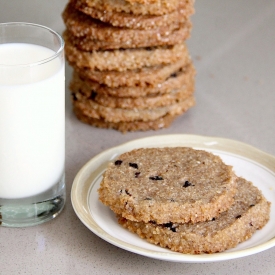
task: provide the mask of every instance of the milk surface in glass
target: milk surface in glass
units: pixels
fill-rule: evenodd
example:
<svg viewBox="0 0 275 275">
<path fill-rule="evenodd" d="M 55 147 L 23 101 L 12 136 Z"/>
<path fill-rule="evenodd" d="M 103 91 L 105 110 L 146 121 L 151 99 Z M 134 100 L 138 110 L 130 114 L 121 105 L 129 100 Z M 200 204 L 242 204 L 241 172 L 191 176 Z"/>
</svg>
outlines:
<svg viewBox="0 0 275 275">
<path fill-rule="evenodd" d="M 21 198 L 33 196 L 49 189 L 60 180 L 64 170 L 65 131 L 64 127 L 64 64 L 57 58 L 49 62 L 45 62 L 43 70 L 32 70 L 32 76 L 25 76 L 24 64 L 35 63 L 53 56 L 55 52 L 47 48 L 37 45 L 21 43 L 8 43 L 0 45 L 0 65 L 7 65 L 11 67 L 15 75 L 11 75 L 8 70 L 0 71 L 0 198 Z M 23 66 L 14 66 L 19 64 Z"/>
</svg>

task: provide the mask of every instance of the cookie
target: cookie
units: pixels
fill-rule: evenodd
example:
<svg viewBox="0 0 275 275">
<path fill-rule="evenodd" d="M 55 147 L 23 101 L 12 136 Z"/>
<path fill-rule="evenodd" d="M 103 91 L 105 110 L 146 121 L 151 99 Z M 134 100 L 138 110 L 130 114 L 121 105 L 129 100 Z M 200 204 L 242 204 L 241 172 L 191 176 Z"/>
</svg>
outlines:
<svg viewBox="0 0 275 275">
<path fill-rule="evenodd" d="M 144 67 L 150 67 L 152 66 L 170 64 L 175 62 L 179 59 L 185 56 L 189 57 L 189 54 L 185 43 L 177 44 L 171 46 L 167 46 L 144 48 L 122 49 L 113 50 L 105 51 L 94 51 L 88 52 L 79 50 L 69 41 L 65 40 L 65 51 L 66 57 L 69 63 L 74 65 L 80 68 L 88 68 L 92 70 L 100 70 L 98 71 L 111 70 L 122 71 L 138 69 Z"/>
<path fill-rule="evenodd" d="M 86 123 L 95 127 L 102 128 L 111 128 L 119 131 L 123 133 L 137 131 L 141 131 L 158 130 L 160 129 L 169 127 L 173 121 L 174 121 L 177 116 L 166 115 L 157 119 L 153 120 L 143 121 L 139 120 L 128 122 L 112 122 L 106 121 L 103 119 L 98 119 L 90 117 L 84 114 L 83 114 L 82 110 L 77 108 L 77 106 L 74 106 L 73 110 L 77 118 L 84 123 Z"/>
<path fill-rule="evenodd" d="M 158 37 L 161 36 L 166 36 L 174 30 L 179 28 L 183 25 L 181 23 L 177 22 L 168 26 L 161 27 L 148 30 L 143 30 L 124 28 L 118 28 L 111 25 L 95 19 L 88 15 L 75 9 L 71 3 L 69 3 L 63 12 L 63 16 L 64 22 L 67 28 L 74 36 L 79 37 L 88 37 L 92 39 L 100 40 L 108 42 L 121 41 L 135 41 L 142 40 L 150 36 Z"/>
<path fill-rule="evenodd" d="M 177 10 L 182 2 L 182 0 L 170 0 L 146 1 L 140 2 L 136 1 L 118 0 L 78 0 L 79 2 L 84 3 L 91 8 L 95 8 L 102 11 L 112 12 L 113 11 L 118 12 L 122 12 L 134 14 L 143 15 L 148 14 L 161 15 Z M 194 3 L 194 0 L 187 0 L 184 2 L 189 3 L 189 2 Z"/>
<path fill-rule="evenodd" d="M 192 254 L 212 253 L 221 252 L 236 246 L 240 243 L 247 240 L 258 230 L 265 226 L 269 219 L 270 213 L 270 202 L 269 204 L 258 189 L 249 182 L 242 178 L 237 178 L 238 187 L 234 203 L 229 210 L 220 214 L 220 216 L 210 221 L 193 224 L 191 223 L 180 224 L 170 222 L 159 225 L 152 222 L 147 223 L 131 221 L 121 217 L 118 220 L 121 225 L 149 242 L 174 251 L 183 253 Z"/>
<path fill-rule="evenodd" d="M 177 9 L 169 13 L 162 15 L 144 15 L 142 16 L 131 13 L 111 11 L 97 9 L 94 7 L 90 7 L 82 1 L 75 0 L 73 4 L 75 8 L 84 13 L 94 18 L 107 23 L 111 24 L 112 26 L 136 29 L 153 29 L 157 27 L 161 27 L 173 24 L 177 22 L 184 23 L 194 12 L 194 7 L 192 1 L 181 1 Z"/>
<path fill-rule="evenodd" d="M 83 44 L 88 44 L 94 51 L 98 45 L 97 50 L 98 49 L 128 48 L 143 47 L 174 44 L 174 35 L 177 34 L 178 43 L 182 42 L 188 38 L 190 34 L 191 26 L 190 20 L 183 23 L 178 22 L 172 25 L 157 28 L 148 30 L 142 30 L 114 27 L 109 24 L 104 23 L 76 10 L 69 3 L 63 12 L 62 16 L 67 29 L 73 37 L 72 41 L 77 45 L 83 49 Z M 95 44 L 92 48 L 91 47 L 91 43 Z M 97 40 L 99 43 L 96 45 Z"/>
<path fill-rule="evenodd" d="M 192 63 L 190 63 L 176 72 L 170 75 L 164 82 L 156 84 L 155 86 L 144 87 L 134 86 L 121 86 L 114 88 L 109 87 L 105 85 L 99 84 L 99 83 L 86 78 L 79 74 L 74 71 L 70 86 L 71 91 L 80 91 L 86 95 L 84 96 L 90 97 L 95 92 L 102 95 L 114 97 L 141 97 L 159 95 L 169 93 L 174 90 L 186 88 L 194 84 L 195 78 L 195 69 Z"/>
<path fill-rule="evenodd" d="M 124 72 L 114 71 L 101 71 L 91 70 L 88 68 L 78 68 L 75 64 L 71 64 L 74 68 L 77 73 L 81 75 L 85 78 L 91 79 L 91 80 L 110 87 L 129 86 L 133 87 L 136 86 L 146 87 L 151 86 L 155 86 L 166 81 L 169 77 L 183 68 L 188 64 L 190 64 L 190 56 L 185 56 L 174 63 L 166 65 L 160 65 L 149 67 L 144 67 L 139 69 L 133 70 L 128 70 Z"/>
<path fill-rule="evenodd" d="M 106 107 L 112 108 L 135 109 L 140 109 L 138 110 L 144 109 L 160 107 L 176 104 L 178 102 L 186 99 L 191 96 L 194 92 L 194 85 L 187 87 L 184 86 L 182 89 L 174 90 L 169 93 L 161 95 L 150 96 L 142 97 L 123 97 L 125 98 L 118 97 L 114 97 L 107 95 L 97 93 L 93 92 L 91 96 L 94 101 L 99 104 Z M 82 95 L 82 91 L 81 87 L 76 91 L 74 93 L 74 97 L 78 97 Z"/>
<path fill-rule="evenodd" d="M 68 29 L 63 33 L 63 37 L 67 37 L 77 48 L 84 51 L 101 50 L 119 49 L 122 48 L 127 49 L 127 48 L 150 47 L 166 45 L 171 45 L 181 43 L 188 39 L 190 36 L 191 29 L 192 27 L 191 22 L 187 22 L 184 26 L 174 31 L 166 36 L 147 36 L 142 40 L 138 39 L 137 41 L 124 39 L 122 40 L 113 40 L 112 42 L 108 42 L 104 40 L 100 40 L 92 39 L 89 37 L 77 37 L 72 34 Z"/>
<path fill-rule="evenodd" d="M 116 129 L 120 131 L 154 130 L 169 126 L 174 119 L 195 105 L 194 92 L 195 71 L 184 40 L 189 39 L 192 28 L 190 18 L 194 11 L 194 0 L 73 0 L 69 0 L 62 14 L 66 29 L 63 34 L 65 42 L 65 53 L 67 61 L 73 68 L 73 77 L 70 83 L 70 89 L 72 93 L 72 103 L 74 111 L 79 120 L 97 127 Z"/>
<path fill-rule="evenodd" d="M 174 222 L 182 223 L 189 222 L 196 222 L 210 220 L 217 216 L 224 211 L 228 210 L 234 201 L 234 196 L 237 188 L 236 177 L 231 166 L 226 165 L 218 156 L 202 150 L 197 150 L 187 147 L 168 147 L 164 148 L 144 148 L 132 150 L 121 155 L 109 163 L 108 167 L 103 176 L 98 192 L 100 201 L 116 213 L 129 220 L 136 221 L 152 222 L 160 224 Z"/>
<path fill-rule="evenodd" d="M 98 119 L 104 119 L 105 121 L 118 123 L 119 122 L 129 122 L 138 120 L 143 121 L 149 121 L 158 119 L 166 115 L 176 116 L 182 114 L 195 105 L 195 100 L 193 96 L 191 96 L 174 104 L 166 106 L 153 108 L 143 109 L 134 109 L 112 108 L 103 106 L 97 103 L 92 99 L 88 99 L 80 94 L 73 97 L 73 105 L 82 111 L 86 116 Z"/>
</svg>

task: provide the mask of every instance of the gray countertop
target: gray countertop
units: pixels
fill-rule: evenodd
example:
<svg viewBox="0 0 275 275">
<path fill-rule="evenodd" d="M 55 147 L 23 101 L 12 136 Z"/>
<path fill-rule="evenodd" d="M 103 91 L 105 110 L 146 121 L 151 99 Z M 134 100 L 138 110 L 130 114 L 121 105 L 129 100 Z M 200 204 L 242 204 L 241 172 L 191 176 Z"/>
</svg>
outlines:
<svg viewBox="0 0 275 275">
<path fill-rule="evenodd" d="M 192 17 L 193 29 L 191 37 L 187 43 L 197 71 L 196 82 L 196 106 L 174 122 L 170 128 L 157 131 L 139 132 L 123 134 L 114 130 L 98 129 L 79 122 L 72 112 L 69 93 L 67 90 L 66 107 L 66 169 L 67 201 L 64 211 L 55 219 L 39 226 L 18 229 L 0 228 L 0 274 L 142 274 L 235 274 L 275 274 L 275 248 L 244 258 L 212 263 L 175 263 L 152 259 L 123 250 L 99 238 L 83 225 L 74 212 L 70 199 L 70 192 L 73 180 L 80 168 L 90 159 L 104 150 L 137 138 L 168 134 L 192 134 L 227 138 L 244 142 L 275 156 L 275 0 L 243 0 L 237 1 L 197 0 L 195 4 L 196 14 Z M 17 21 L 26 21 L 45 25 L 61 33 L 65 28 L 60 15 L 66 4 L 65 0 L 54 1 L 28 0 L 0 0 L 0 22 Z M 66 66 L 66 78 L 67 88 L 71 77 L 72 69 Z"/>
</svg>

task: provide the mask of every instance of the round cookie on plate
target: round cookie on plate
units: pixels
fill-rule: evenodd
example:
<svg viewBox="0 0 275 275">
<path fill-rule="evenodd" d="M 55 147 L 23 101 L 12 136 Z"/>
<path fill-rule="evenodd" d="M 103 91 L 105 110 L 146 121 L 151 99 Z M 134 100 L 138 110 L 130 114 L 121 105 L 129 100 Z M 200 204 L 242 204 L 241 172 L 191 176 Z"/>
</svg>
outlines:
<svg viewBox="0 0 275 275">
<path fill-rule="evenodd" d="M 226 165 L 218 156 L 202 150 L 197 150 L 187 147 L 168 147 L 166 148 L 141 148 L 122 154 L 109 164 L 107 169 L 104 174 L 98 191 L 100 201 L 104 204 L 108 206 L 116 213 L 127 219 L 135 221 L 151 222 L 159 224 L 174 222 L 175 223 L 197 222 L 211 220 L 230 208 L 234 201 L 237 186 L 236 177 L 231 166 Z"/>
<path fill-rule="evenodd" d="M 190 254 L 215 253 L 234 247 L 240 243 L 249 239 L 255 232 L 263 227 L 268 222 L 270 215 L 270 204 L 258 189 L 249 182 L 242 178 L 237 178 L 238 187 L 234 202 L 230 209 L 220 214 L 220 216 L 210 221 L 195 223 L 166 223 L 159 225 L 152 222 L 147 223 L 143 222 L 137 222 L 128 220 L 120 216 L 118 220 L 121 225 L 131 231 L 138 234 L 142 238 L 149 242 L 178 252 Z"/>
</svg>

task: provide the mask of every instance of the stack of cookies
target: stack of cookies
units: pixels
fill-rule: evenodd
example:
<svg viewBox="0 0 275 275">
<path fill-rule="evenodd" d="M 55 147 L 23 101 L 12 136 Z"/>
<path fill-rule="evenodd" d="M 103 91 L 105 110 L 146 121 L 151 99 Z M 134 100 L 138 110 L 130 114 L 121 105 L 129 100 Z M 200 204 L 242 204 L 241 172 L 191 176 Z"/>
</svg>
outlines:
<svg viewBox="0 0 275 275">
<path fill-rule="evenodd" d="M 218 156 L 208 152 L 185 147 L 143 148 L 124 153 L 109 164 L 104 174 L 98 191 L 100 201 L 109 207 L 116 214 L 121 225 L 149 242 L 174 251 L 189 254 L 216 253 L 231 248 L 248 239 L 268 222 L 270 214 L 270 204 L 253 184 L 242 178 L 236 176 L 231 166 L 226 165 Z"/>
<path fill-rule="evenodd" d="M 112 128 L 125 132 L 129 131 L 157 129 L 169 126 L 175 118 L 184 113 L 195 104 L 194 95 L 195 70 L 185 42 L 190 35 L 191 29 L 190 17 L 194 12 L 194 0 L 70 0 L 63 13 L 63 17 L 66 27 L 64 34 L 66 59 L 73 68 L 73 75 L 70 86 L 74 111 L 77 117 L 82 121 L 97 127 Z"/>
</svg>

